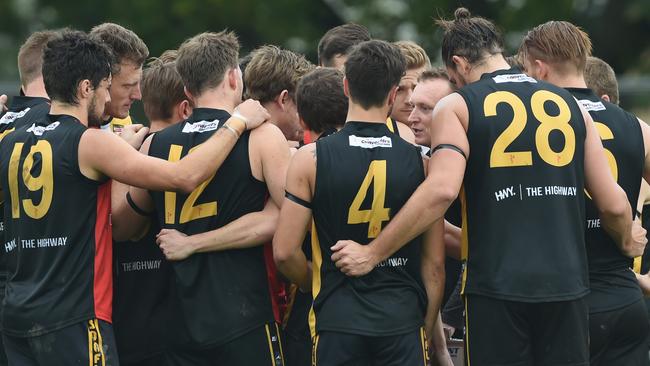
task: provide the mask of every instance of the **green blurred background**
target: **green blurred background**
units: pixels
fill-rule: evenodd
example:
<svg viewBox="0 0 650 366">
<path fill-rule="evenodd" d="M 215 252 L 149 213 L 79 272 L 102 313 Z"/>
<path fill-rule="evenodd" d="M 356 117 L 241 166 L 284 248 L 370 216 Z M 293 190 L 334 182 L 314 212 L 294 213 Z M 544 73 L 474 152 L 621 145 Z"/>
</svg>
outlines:
<svg viewBox="0 0 650 366">
<path fill-rule="evenodd" d="M 88 31 L 92 26 L 105 21 L 116 22 L 136 32 L 148 45 L 152 56 L 159 56 L 165 49 L 175 48 L 187 37 L 206 30 L 218 31 L 228 27 L 239 35 L 242 46 L 242 55 L 261 44 L 276 44 L 305 54 L 312 62 L 316 62 L 316 45 L 323 33 L 331 27 L 347 22 L 356 22 L 367 26 L 374 37 L 389 40 L 414 40 L 425 48 L 434 63 L 440 64 L 440 32 L 434 25 L 434 18 L 451 16 L 456 6 L 466 6 L 472 13 L 494 20 L 504 32 L 508 52 L 515 52 L 525 32 L 533 26 L 549 20 L 568 20 L 583 27 L 591 36 L 594 46 L 594 54 L 608 62 L 618 74 L 621 91 L 621 105 L 636 112 L 643 118 L 650 121 L 650 0 L 353 0 L 120 0 L 98 1 L 46 0 L 0 0 L 0 93 L 16 94 L 18 89 L 18 76 L 16 68 L 16 57 L 19 46 L 32 31 L 49 28 L 71 27 Z M 144 119 L 140 111 L 133 111 L 137 121 Z"/>
</svg>

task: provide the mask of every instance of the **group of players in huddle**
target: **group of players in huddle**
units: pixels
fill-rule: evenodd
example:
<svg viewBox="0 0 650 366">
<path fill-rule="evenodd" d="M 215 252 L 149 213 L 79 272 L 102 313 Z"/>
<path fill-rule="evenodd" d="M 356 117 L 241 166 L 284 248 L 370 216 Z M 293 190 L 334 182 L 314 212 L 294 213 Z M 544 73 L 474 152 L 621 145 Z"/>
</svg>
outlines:
<svg viewBox="0 0 650 366">
<path fill-rule="evenodd" d="M 69 29 L 37 32 L 28 38 L 17 56 L 22 88 L 0 120 L 0 183 L 4 197 L 3 248 L 1 255 L 3 364 L 15 365 L 452 365 L 446 344 L 451 323 L 464 337 L 466 365 L 648 365 L 650 323 L 640 287 L 650 280 L 640 274 L 647 233 L 634 217 L 646 198 L 641 181 L 650 177 L 650 127 L 617 105 L 618 93 L 612 69 L 592 56 L 589 35 L 568 21 L 550 21 L 528 31 L 516 56 L 506 58 L 500 32 L 494 24 L 459 7 L 451 20 L 436 21 L 443 31 L 442 56 L 445 68 L 433 68 L 424 50 L 414 42 L 373 40 L 365 27 L 349 23 L 329 30 L 318 44 L 319 68 L 294 52 L 267 44 L 240 59 L 238 40 L 233 32 L 200 33 L 144 65 L 150 53 L 139 36 L 119 25 L 105 22 L 86 33 Z M 141 98 L 150 127 L 130 122 L 130 104 Z M 460 301 L 462 321 L 447 321 L 440 314 L 443 306 Z M 584 77 L 590 63 L 590 87 Z"/>
</svg>

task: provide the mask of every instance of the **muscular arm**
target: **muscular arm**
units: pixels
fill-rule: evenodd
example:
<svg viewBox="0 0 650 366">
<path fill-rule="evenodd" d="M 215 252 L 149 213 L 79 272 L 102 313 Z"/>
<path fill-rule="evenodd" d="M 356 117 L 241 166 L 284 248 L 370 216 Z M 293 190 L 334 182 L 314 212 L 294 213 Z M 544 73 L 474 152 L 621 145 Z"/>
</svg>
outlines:
<svg viewBox="0 0 650 366">
<path fill-rule="evenodd" d="M 459 260 L 461 259 L 461 241 L 462 229 L 452 224 L 445 220 L 444 225 L 444 233 L 445 251 L 446 255 L 452 258 Z"/>
<path fill-rule="evenodd" d="M 250 151 L 251 159 L 254 163 L 253 170 L 253 174 L 256 178 L 265 182 L 271 196 L 277 207 L 281 207 L 284 200 L 284 195 L 285 183 L 287 176 L 287 171 L 291 157 L 290 149 L 287 148 L 287 140 L 279 129 L 274 125 L 270 124 L 266 124 L 255 130 L 251 133 L 250 142 Z"/>
<path fill-rule="evenodd" d="M 590 115 L 580 107 L 583 112 L 586 129 L 584 170 L 585 168 L 585 185 L 597 208 L 605 229 L 615 241 L 625 256 L 633 257 L 642 254 L 631 236 L 632 218 L 631 209 L 625 193 L 617 184 L 612 175 L 605 156 L 602 144 Z"/>
<path fill-rule="evenodd" d="M 279 215 L 279 209 L 272 200 L 267 200 L 264 210 L 247 214 L 220 228 L 211 231 L 189 236 L 172 229 L 164 229 L 157 235 L 157 242 L 168 260 L 182 260 L 196 253 L 248 248 L 264 244 L 273 238 Z"/>
<path fill-rule="evenodd" d="M 82 173 L 87 177 L 94 180 L 100 180 L 104 175 L 124 183 L 134 186 L 155 190 L 168 191 L 179 190 L 189 193 L 210 176 L 221 165 L 232 149 L 238 138 L 233 132 L 225 128 L 220 128 L 208 140 L 178 162 L 170 162 L 140 154 L 128 144 L 113 134 L 106 134 L 96 129 L 89 129 L 82 136 L 79 143 L 79 162 Z M 246 116 L 252 128 L 268 117 L 268 113 L 256 102 L 248 101 L 239 106 L 246 110 Z M 245 128 L 244 121 L 232 116 L 225 124 L 241 133 Z"/>
<path fill-rule="evenodd" d="M 429 171 L 427 177 L 399 212 L 381 232 L 378 237 L 366 246 L 362 246 L 361 253 L 349 241 L 339 241 L 332 249 L 337 251 L 332 258 L 340 270 L 348 275 L 357 276 L 366 274 L 381 261 L 386 259 L 405 244 L 426 230 L 434 222 L 442 217 L 459 192 L 464 175 L 466 160 L 460 153 L 449 149 L 442 149 L 433 153 L 429 161 Z M 466 122 L 468 113 L 466 104 L 459 94 L 452 94 L 442 99 L 435 107 L 431 127 L 432 145 L 449 144 L 457 146 L 469 157 L 469 145 L 462 119 Z M 358 254 L 350 255 L 352 250 Z"/>
<path fill-rule="evenodd" d="M 301 248 L 308 226 L 312 219 L 312 213 L 310 209 L 286 198 L 281 210 L 279 224 L 273 240 L 273 248 L 274 258 L 277 268 L 287 279 L 296 284 L 305 292 L 311 291 L 311 276 L 307 260 Z M 313 195 L 313 183 L 315 179 L 315 144 L 310 144 L 300 149 L 294 156 L 287 174 L 287 191 L 307 202 L 311 202 Z"/>
<path fill-rule="evenodd" d="M 430 339 L 434 336 L 434 325 L 437 319 L 440 309 L 445 281 L 444 258 L 444 242 L 443 238 L 444 227 L 443 218 L 434 223 L 431 227 L 425 234 L 423 238 L 421 266 L 421 274 L 427 295 L 428 303 L 425 318 L 425 329 Z"/>
</svg>

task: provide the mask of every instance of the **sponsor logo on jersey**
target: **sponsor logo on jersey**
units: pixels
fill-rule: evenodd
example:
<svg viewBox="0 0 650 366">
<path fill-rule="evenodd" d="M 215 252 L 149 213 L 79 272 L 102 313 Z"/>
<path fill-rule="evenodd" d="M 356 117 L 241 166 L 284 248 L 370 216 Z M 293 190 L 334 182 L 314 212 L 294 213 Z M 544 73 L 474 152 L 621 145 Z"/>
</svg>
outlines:
<svg viewBox="0 0 650 366">
<path fill-rule="evenodd" d="M 579 100 L 579 103 L 588 111 L 601 111 L 606 110 L 606 108 L 603 103 L 599 101 L 595 102 L 588 100 Z"/>
<path fill-rule="evenodd" d="M 37 136 L 41 136 L 45 131 L 51 131 L 58 127 L 61 123 L 57 121 L 52 123 L 47 126 L 36 126 L 35 124 L 31 124 L 33 125 L 27 129 L 27 132 L 31 132 L 35 135 Z"/>
<path fill-rule="evenodd" d="M 352 134 L 349 138 L 349 146 L 371 149 L 378 147 L 392 148 L 392 141 L 389 137 L 385 136 L 379 137 L 358 137 Z"/>
<path fill-rule="evenodd" d="M 21 118 L 27 114 L 28 111 L 29 113 L 30 108 L 27 108 L 23 110 L 18 112 L 8 112 L 1 118 L 0 119 L 0 125 L 7 124 L 14 122 L 16 119 Z"/>
<path fill-rule="evenodd" d="M 498 75 L 494 77 L 493 78 L 494 82 L 497 83 L 509 83 L 513 82 L 518 83 L 524 82 L 537 83 L 537 80 L 528 76 L 529 75 L 521 74 L 504 74 L 502 75 Z"/>
<path fill-rule="evenodd" d="M 182 133 L 201 133 L 211 131 L 218 129 L 220 121 L 217 119 L 212 121 L 208 121 L 204 120 L 193 123 L 186 123 L 183 127 Z"/>
</svg>

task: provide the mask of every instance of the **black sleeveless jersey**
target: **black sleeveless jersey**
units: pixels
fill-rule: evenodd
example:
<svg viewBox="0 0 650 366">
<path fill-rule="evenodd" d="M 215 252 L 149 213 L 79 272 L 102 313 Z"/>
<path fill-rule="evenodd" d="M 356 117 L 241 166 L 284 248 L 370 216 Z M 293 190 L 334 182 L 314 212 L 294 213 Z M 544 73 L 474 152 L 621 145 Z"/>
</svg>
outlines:
<svg viewBox="0 0 650 366">
<path fill-rule="evenodd" d="M 650 246 L 646 246 L 643 255 L 639 258 L 635 259 L 635 271 L 642 274 L 647 274 L 650 270 Z M 647 230 L 646 238 L 650 240 L 650 204 L 644 204 L 642 213 L 641 218 L 642 227 Z M 636 261 L 639 261 L 638 266 Z"/>
<path fill-rule="evenodd" d="M 49 115 L 30 126 L 25 126 L 6 136 L 0 144 L 0 178 L 7 202 L 4 208 L 5 226 L 5 247 L 15 254 L 15 261 L 10 262 L 3 316 L 3 331 L 12 336 L 34 336 L 57 330 L 75 323 L 95 318 L 111 322 L 112 300 L 112 247 L 110 221 L 110 183 L 101 183 L 87 178 L 81 173 L 78 162 L 78 149 L 80 138 L 87 128 L 75 118 L 67 115 Z"/>
<path fill-rule="evenodd" d="M 396 120 L 395 122 L 392 118 L 388 117 L 386 121 L 386 125 L 390 132 L 391 132 L 399 136 L 400 136 L 399 130 Z"/>
<path fill-rule="evenodd" d="M 115 267 L 114 292 L 114 329 L 120 360 L 124 362 L 136 362 L 163 352 L 168 344 L 168 323 L 170 318 L 169 307 L 169 284 L 171 280 L 171 266 L 162 253 L 156 242 L 156 235 L 161 231 L 155 222 L 150 228 L 144 237 L 136 241 L 114 242 Z"/>
<path fill-rule="evenodd" d="M 632 207 L 636 207 L 644 168 L 645 152 L 641 129 L 637 118 L 616 105 L 603 101 L 589 89 L 566 88 L 590 114 L 600 135 L 612 172 L 618 183 L 624 190 Z M 614 241 L 601 226 L 599 214 L 595 204 L 587 196 L 586 205 L 586 242 L 589 267 L 590 294 L 587 298 L 591 313 L 607 311 L 626 306 L 643 298 L 635 276 L 630 269 L 633 265 L 633 260 L 623 255 Z"/>
<path fill-rule="evenodd" d="M 385 124 L 375 123 L 347 122 L 339 132 L 316 142 L 316 180 L 312 206 L 314 224 L 312 228 L 313 311 L 310 315 L 310 325 L 312 332 L 333 331 L 372 336 L 385 336 L 405 333 L 422 326 L 427 300 L 420 273 L 421 251 L 421 237 L 412 240 L 366 275 L 361 277 L 348 277 L 335 266 L 331 259 L 331 248 L 338 240 L 349 239 L 364 245 L 371 241 L 400 209 L 424 179 L 423 163 L 418 149 L 389 131 Z"/>
<path fill-rule="evenodd" d="M 7 112 L 0 118 L 0 141 L 9 133 L 20 127 L 31 124 L 46 117 L 50 108 L 49 99 L 38 97 L 14 96 Z M 7 247 L 0 251 L 0 282 L 4 283 L 6 277 L 7 259 Z M 0 237 L 3 235 L 4 225 L 2 216 L 0 219 Z M 0 204 L 0 211 L 3 211 L 4 200 Z M 1 292 L 0 297 L 4 296 L 4 291 Z"/>
<path fill-rule="evenodd" d="M 469 115 L 467 135 L 471 152 L 467 163 L 463 186 L 460 196 L 464 206 L 462 255 L 466 262 L 464 277 L 464 292 L 515 301 L 532 302 L 563 301 L 579 298 L 588 292 L 588 277 L 584 235 L 584 144 L 586 133 L 583 116 L 575 100 L 566 90 L 531 78 L 515 69 L 484 74 L 479 81 L 468 85 L 458 91 L 467 104 Z"/>
<path fill-rule="evenodd" d="M 197 253 L 182 261 L 172 262 L 173 273 L 172 304 L 178 329 L 176 341 L 197 347 L 223 344 L 257 327 L 274 320 L 266 271 L 263 245 L 251 248 L 203 253 Z M 249 142 L 250 132 L 245 132 L 214 176 L 202 184 L 189 195 L 175 192 L 152 192 L 157 217 L 162 228 L 172 228 L 189 235 L 205 232 L 219 228 L 248 213 L 262 210 L 268 193 L 265 183 L 256 180 L 252 174 L 249 157 Z M 223 110 L 195 108 L 189 119 L 158 132 L 152 138 L 149 155 L 173 161 L 179 160 L 193 148 L 205 141 L 231 117 Z"/>
</svg>

